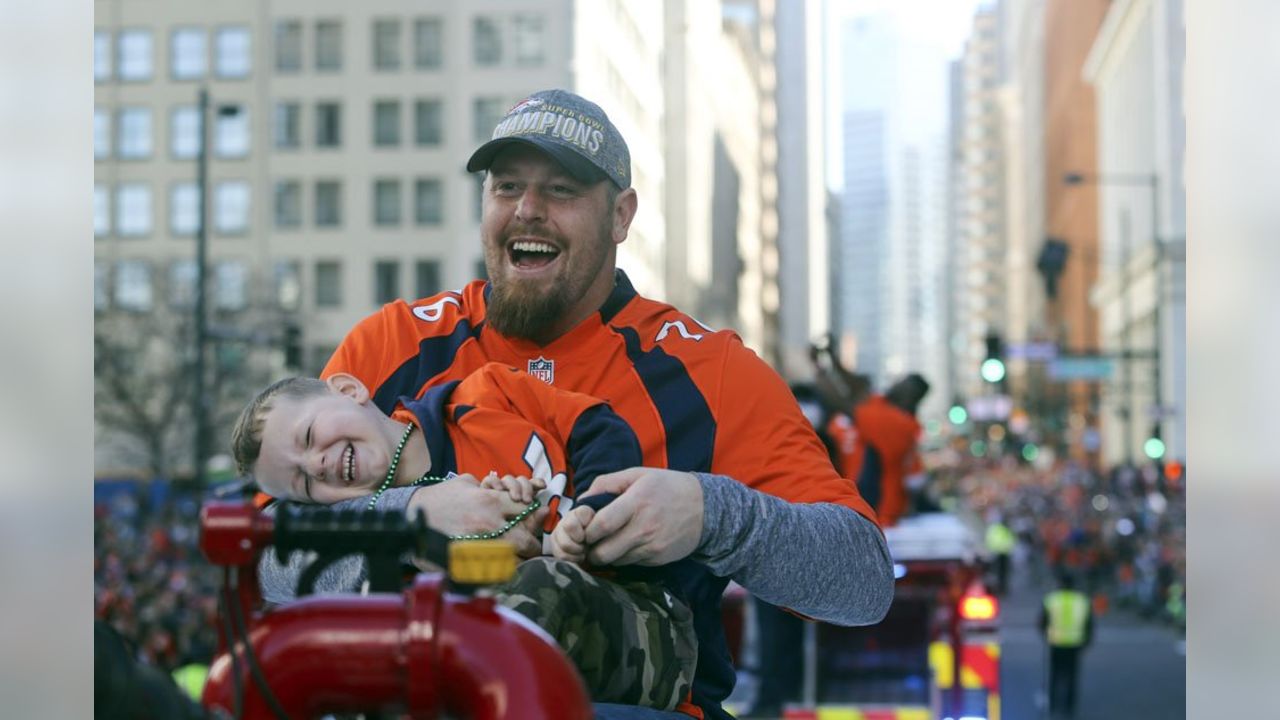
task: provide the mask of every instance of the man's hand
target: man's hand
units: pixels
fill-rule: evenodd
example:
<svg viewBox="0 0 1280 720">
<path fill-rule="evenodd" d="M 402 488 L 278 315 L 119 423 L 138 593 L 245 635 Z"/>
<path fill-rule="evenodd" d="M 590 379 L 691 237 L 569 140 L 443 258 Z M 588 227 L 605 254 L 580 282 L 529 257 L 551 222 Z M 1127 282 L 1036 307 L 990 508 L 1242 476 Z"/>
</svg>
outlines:
<svg viewBox="0 0 1280 720">
<path fill-rule="evenodd" d="M 448 535 L 476 534 L 497 530 L 527 507 L 527 503 L 521 503 L 511 499 L 506 490 L 490 490 L 482 488 L 473 476 L 465 474 L 436 485 L 420 488 L 413 493 L 406 509 L 408 516 L 415 517 L 419 507 L 425 511 L 429 526 Z M 534 534 L 540 527 L 546 512 L 546 508 L 540 508 L 501 537 L 515 546 L 519 557 L 528 558 L 541 555 L 542 544 Z"/>
<path fill-rule="evenodd" d="M 703 496 L 700 480 L 690 473 L 661 469 L 638 467 L 596 477 L 582 498 L 608 492 L 620 495 L 595 515 L 586 526 L 587 557 L 594 565 L 663 565 L 686 557 L 695 550 L 701 537 L 703 522 Z"/>
<path fill-rule="evenodd" d="M 585 561 L 587 552 L 586 535 L 586 527 L 595 515 L 595 511 L 591 507 L 580 505 L 571 509 L 566 515 L 561 518 L 552 534 L 552 553 L 555 558 L 579 564 Z"/>
</svg>

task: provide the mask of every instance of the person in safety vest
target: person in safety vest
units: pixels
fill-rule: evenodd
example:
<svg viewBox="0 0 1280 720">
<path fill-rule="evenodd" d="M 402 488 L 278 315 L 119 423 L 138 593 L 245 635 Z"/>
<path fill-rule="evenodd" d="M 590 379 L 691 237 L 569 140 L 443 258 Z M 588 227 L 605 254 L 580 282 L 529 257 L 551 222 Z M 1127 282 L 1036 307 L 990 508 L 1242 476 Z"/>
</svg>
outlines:
<svg viewBox="0 0 1280 720">
<path fill-rule="evenodd" d="M 1069 573 L 1059 575 L 1059 588 L 1047 594 L 1044 598 L 1040 621 L 1041 630 L 1045 634 L 1049 652 L 1049 705 L 1051 718 L 1071 718 L 1075 716 L 1080 655 L 1092 640 L 1093 625 L 1090 600 L 1085 594 L 1075 589 L 1075 577 Z"/>
<path fill-rule="evenodd" d="M 1016 544 L 1015 534 L 1003 523 L 999 513 L 993 513 L 989 519 L 985 535 L 985 543 L 987 551 L 991 554 L 995 576 L 995 591 L 997 595 L 1002 596 L 1008 591 L 1008 578 L 1012 553 Z"/>
</svg>

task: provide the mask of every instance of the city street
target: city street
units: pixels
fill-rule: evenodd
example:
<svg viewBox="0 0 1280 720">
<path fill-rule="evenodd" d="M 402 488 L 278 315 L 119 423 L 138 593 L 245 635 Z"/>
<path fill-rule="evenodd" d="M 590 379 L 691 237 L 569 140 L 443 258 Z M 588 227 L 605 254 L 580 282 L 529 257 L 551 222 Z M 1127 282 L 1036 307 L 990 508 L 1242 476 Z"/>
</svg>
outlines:
<svg viewBox="0 0 1280 720">
<path fill-rule="evenodd" d="M 1186 669 L 1180 634 L 1172 628 L 1140 618 L 1126 611 L 1114 609 L 1097 620 L 1093 644 L 1083 657 L 1077 717 L 1081 720 L 1174 720 L 1185 717 Z M 1013 586 L 1002 607 L 1002 720 L 1028 720 L 1047 716 L 1036 702 L 1044 683 L 1044 646 L 1037 625 L 1041 592 L 1032 587 L 1025 573 L 1019 571 L 1014 578 Z"/>
</svg>

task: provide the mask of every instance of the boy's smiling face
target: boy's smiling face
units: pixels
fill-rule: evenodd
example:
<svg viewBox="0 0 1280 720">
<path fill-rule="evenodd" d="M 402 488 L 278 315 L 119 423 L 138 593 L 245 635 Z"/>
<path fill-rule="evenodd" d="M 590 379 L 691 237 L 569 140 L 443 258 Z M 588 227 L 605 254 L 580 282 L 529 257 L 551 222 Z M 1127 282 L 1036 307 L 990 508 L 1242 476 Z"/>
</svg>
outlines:
<svg viewBox="0 0 1280 720">
<path fill-rule="evenodd" d="M 400 436 L 395 423 L 370 402 L 367 389 L 353 377 L 340 375 L 328 380 L 329 391 L 300 398 L 276 397 L 264 416 L 261 450 L 252 472 L 263 491 L 277 498 L 323 504 L 369 495 L 383 483 Z"/>
</svg>

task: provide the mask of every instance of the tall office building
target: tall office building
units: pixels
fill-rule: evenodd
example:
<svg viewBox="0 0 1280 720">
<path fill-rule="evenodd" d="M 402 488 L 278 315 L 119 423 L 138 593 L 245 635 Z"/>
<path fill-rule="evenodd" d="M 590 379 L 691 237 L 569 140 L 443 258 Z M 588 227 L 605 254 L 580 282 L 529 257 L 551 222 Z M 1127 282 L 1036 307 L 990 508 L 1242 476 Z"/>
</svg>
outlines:
<svg viewBox="0 0 1280 720">
<path fill-rule="evenodd" d="M 843 83 L 844 193 L 841 204 L 839 313 L 843 331 L 854 340 L 857 370 L 871 374 L 881 387 L 908 372 L 920 372 L 936 383 L 947 374 L 945 293 L 947 165 L 946 156 L 946 62 L 935 48 L 902 34 L 892 18 L 884 14 L 849 19 L 843 30 Z M 947 401 L 935 392 L 926 400 L 924 414 L 935 414 Z"/>
<path fill-rule="evenodd" d="M 953 360 L 956 364 L 957 392 L 969 399 L 991 393 L 978 373 L 986 351 L 985 337 L 990 333 L 1004 333 L 1008 320 L 1004 195 L 1005 169 L 1002 113 L 1000 105 L 1001 72 L 1000 17 L 997 9 L 987 5 L 975 14 L 972 32 L 962 54 L 963 129 L 960 144 L 956 209 L 958 228 L 954 269 L 959 284 L 957 302 L 959 315 L 953 331 Z"/>
<path fill-rule="evenodd" d="M 1092 294 L 1101 316 L 1100 333 L 1104 351 L 1119 357 L 1102 420 L 1104 462 L 1144 461 L 1149 439 L 1161 439 L 1168 457 L 1186 460 L 1186 396 L 1185 273 L 1186 191 L 1183 173 L 1186 139 L 1183 87 L 1186 30 L 1183 0 L 1125 0 L 1111 3 L 1083 67 L 1085 76 L 1096 92 L 1097 152 L 1098 233 L 1102 268 Z"/>
</svg>

